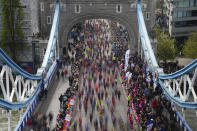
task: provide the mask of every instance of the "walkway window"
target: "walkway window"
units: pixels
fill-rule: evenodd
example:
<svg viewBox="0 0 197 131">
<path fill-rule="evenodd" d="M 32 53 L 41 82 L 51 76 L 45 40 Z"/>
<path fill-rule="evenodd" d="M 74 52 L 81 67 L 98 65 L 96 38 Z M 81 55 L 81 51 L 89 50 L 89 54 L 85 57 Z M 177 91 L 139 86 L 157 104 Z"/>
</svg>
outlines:
<svg viewBox="0 0 197 131">
<path fill-rule="evenodd" d="M 147 4 L 142 4 L 142 8 L 145 9 L 147 8 Z"/>
<path fill-rule="evenodd" d="M 81 11 L 81 7 L 78 3 L 76 6 L 75 4 L 75 13 L 80 13 Z"/>
<path fill-rule="evenodd" d="M 121 13 L 122 12 L 122 8 L 120 4 L 119 4 L 117 5 L 116 6 L 116 13 Z"/>
<path fill-rule="evenodd" d="M 51 24 L 51 16 L 47 16 L 47 24 Z"/>
<path fill-rule="evenodd" d="M 40 4 L 40 10 L 43 11 L 44 11 L 44 3 L 42 1 Z"/>
<path fill-rule="evenodd" d="M 189 21 L 178 21 L 174 23 L 174 26 L 178 28 L 179 27 L 188 27 L 197 26 L 197 20 L 191 20 Z"/>
<path fill-rule="evenodd" d="M 136 4 L 131 4 L 130 7 L 132 8 L 136 8 Z"/>
<path fill-rule="evenodd" d="M 145 15 L 146 19 L 146 20 L 150 20 L 150 12 L 147 12 L 145 13 L 146 17 Z"/>
</svg>

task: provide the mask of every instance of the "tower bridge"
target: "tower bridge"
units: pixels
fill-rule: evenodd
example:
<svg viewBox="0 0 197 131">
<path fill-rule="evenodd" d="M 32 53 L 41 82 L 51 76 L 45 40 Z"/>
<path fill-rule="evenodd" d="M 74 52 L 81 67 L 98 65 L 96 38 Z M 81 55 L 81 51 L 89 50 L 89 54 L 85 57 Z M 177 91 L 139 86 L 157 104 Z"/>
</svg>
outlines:
<svg viewBox="0 0 197 131">
<path fill-rule="evenodd" d="M 125 26 L 128 31 L 129 35 L 129 43 L 131 43 L 132 44 L 131 49 L 137 51 L 138 35 L 137 19 L 136 8 L 136 0 L 126 0 L 122 1 L 112 0 L 98 0 L 90 1 L 86 0 L 74 1 L 68 0 L 70 1 L 62 1 L 64 0 L 60 1 L 60 12 L 61 18 L 60 16 L 59 31 L 59 37 L 60 47 L 63 48 L 66 44 L 70 30 L 73 26 L 74 25 L 80 21 L 83 21 L 89 19 L 95 19 L 99 18 L 108 19 L 119 22 L 121 24 Z M 50 31 L 51 25 L 52 24 L 47 24 L 47 18 L 50 19 L 53 15 L 53 11 L 55 6 L 54 1 L 44 1 L 40 3 L 41 33 L 42 31 L 43 35 L 48 36 Z M 154 12 L 155 8 L 154 1 L 147 0 L 143 0 L 142 3 L 142 9 L 143 9 L 148 30 L 151 30 L 154 25 L 155 21 L 155 17 Z"/>
<path fill-rule="evenodd" d="M 10 131 L 11 117 L 12 117 L 10 112 L 18 109 L 21 117 L 16 126 L 15 131 L 20 131 L 24 130 L 28 119 L 35 110 L 38 103 L 38 96 L 41 90 L 44 88 L 50 87 L 54 83 L 53 78 L 55 77 L 59 60 L 62 53 L 62 48 L 67 46 L 68 37 L 72 27 L 78 22 L 91 19 L 107 19 L 118 22 L 125 26 L 129 34 L 129 46 L 131 53 L 138 51 L 144 60 L 149 70 L 153 74 L 154 84 L 160 86 L 165 97 L 171 101 L 172 105 L 177 104 L 182 110 L 182 115 L 175 109 L 175 118 L 184 131 L 192 131 L 185 120 L 185 109 L 197 109 L 197 97 L 193 86 L 197 76 L 197 60 L 195 60 L 181 70 L 171 74 L 164 74 L 161 68 L 159 67 L 153 51 L 148 33 L 154 25 L 154 1 L 150 0 L 127 0 L 123 1 L 117 0 L 96 0 L 92 1 L 86 0 L 70 0 L 66 1 L 62 0 L 61 1 L 49 0 L 40 0 L 40 6 L 39 10 L 40 20 L 40 33 L 49 39 L 42 64 L 36 74 L 31 74 L 23 70 L 0 48 L 0 61 L 1 65 L 0 74 L 0 89 L 3 94 L 0 100 L 0 106 L 7 112 L 8 124 L 8 131 Z M 13 100 L 15 95 L 17 99 Z M 190 99 L 192 95 L 194 99 Z"/>
</svg>

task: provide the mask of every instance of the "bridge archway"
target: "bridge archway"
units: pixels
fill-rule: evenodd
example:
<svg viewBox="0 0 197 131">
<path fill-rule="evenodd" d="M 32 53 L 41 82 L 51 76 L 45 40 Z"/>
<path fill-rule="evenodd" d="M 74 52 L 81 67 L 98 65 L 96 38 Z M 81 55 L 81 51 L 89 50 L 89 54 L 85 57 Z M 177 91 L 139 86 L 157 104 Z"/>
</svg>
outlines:
<svg viewBox="0 0 197 131">
<path fill-rule="evenodd" d="M 113 21 L 118 22 L 126 28 L 128 32 L 129 36 L 129 48 L 134 51 L 131 52 L 135 53 L 133 52 L 137 51 L 137 38 L 138 40 L 137 33 L 138 35 L 137 25 L 131 22 L 128 18 L 121 16 L 119 16 L 111 14 L 106 14 L 101 13 L 97 14 L 91 13 L 87 13 L 89 14 L 84 14 L 78 15 L 75 17 L 74 17 L 65 23 L 62 22 L 64 21 L 60 21 L 60 30 L 61 34 L 59 36 L 60 44 L 60 48 L 64 48 L 62 47 L 67 46 L 68 37 L 72 27 L 78 23 L 85 20 L 94 19 L 107 19 Z M 63 15 L 62 13 L 61 15 Z M 137 17 L 136 18 L 137 20 Z"/>
<path fill-rule="evenodd" d="M 130 48 L 133 52 L 137 51 L 138 35 L 138 26 L 136 8 L 136 0 L 127 0 L 123 1 L 117 0 L 95 0 L 97 1 L 81 0 L 74 1 L 72 0 L 59 0 L 60 2 L 60 11 L 59 28 L 58 32 L 60 47 L 60 51 L 62 51 L 62 48 L 65 47 L 70 29 L 77 23 L 84 20 L 93 19 L 108 19 L 112 21 L 118 22 L 126 28 L 128 32 L 129 36 L 129 42 Z M 55 4 L 54 4 L 56 0 L 45 1 L 43 0 L 41 1 L 40 2 L 40 18 L 41 23 L 40 27 L 42 31 L 41 34 L 45 37 L 49 36 L 50 31 L 51 27 L 50 20 L 51 22 L 53 16 Z M 153 27 L 155 19 L 153 13 L 154 15 L 155 9 L 154 2 L 149 0 L 141 0 L 143 8 L 143 11 L 146 17 L 146 23 L 149 30 Z"/>
</svg>

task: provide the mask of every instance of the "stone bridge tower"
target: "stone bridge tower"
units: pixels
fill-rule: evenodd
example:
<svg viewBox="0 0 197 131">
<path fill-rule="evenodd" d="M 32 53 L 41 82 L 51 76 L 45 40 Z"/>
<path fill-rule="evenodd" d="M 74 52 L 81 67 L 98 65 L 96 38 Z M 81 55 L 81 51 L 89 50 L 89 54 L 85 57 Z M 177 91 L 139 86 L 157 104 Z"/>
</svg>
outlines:
<svg viewBox="0 0 197 131">
<path fill-rule="evenodd" d="M 66 47 L 68 35 L 72 27 L 72 26 L 81 21 L 89 19 L 101 18 L 119 22 L 121 24 L 125 26 L 128 31 L 129 35 L 129 42 L 131 49 L 137 51 L 138 33 L 138 29 L 136 9 L 136 4 L 137 0 L 60 0 L 61 9 L 60 15 L 59 36 L 60 48 Z M 42 36 L 49 36 L 52 23 L 55 6 L 55 0 L 40 0 L 40 28 Z M 141 0 L 144 17 L 148 30 L 148 31 L 154 26 L 155 20 L 155 4 L 154 0 Z"/>
</svg>

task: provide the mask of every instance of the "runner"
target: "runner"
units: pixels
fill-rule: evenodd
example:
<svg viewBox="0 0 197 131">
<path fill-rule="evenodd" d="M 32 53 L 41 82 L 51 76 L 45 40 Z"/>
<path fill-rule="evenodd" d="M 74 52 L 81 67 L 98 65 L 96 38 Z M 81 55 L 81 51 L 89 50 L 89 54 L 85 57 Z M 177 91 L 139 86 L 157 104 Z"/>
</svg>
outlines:
<svg viewBox="0 0 197 131">
<path fill-rule="evenodd" d="M 95 20 L 86 20 L 84 25 L 84 29 L 78 32 L 83 32 L 84 38 L 77 41 L 73 38 L 73 43 L 71 45 L 73 46 L 71 50 L 75 48 L 78 53 L 71 51 L 73 61 L 72 65 L 77 62 L 82 64 L 78 64 L 78 68 L 81 65 L 79 73 L 82 75 L 79 75 L 81 82 L 77 96 L 77 108 L 75 108 L 79 110 L 74 111 L 74 115 L 72 119 L 76 120 L 80 123 L 76 130 L 81 131 L 83 130 L 88 131 L 100 130 L 105 131 L 112 130 L 116 131 L 125 130 L 125 123 L 127 123 L 127 106 L 126 99 L 121 97 L 123 89 L 121 88 L 121 84 L 118 80 L 118 75 L 117 71 L 118 65 L 117 65 L 119 58 L 115 56 L 114 52 L 112 50 L 112 42 L 114 47 L 114 48 L 120 44 L 124 43 L 127 47 L 126 41 L 119 41 L 116 39 L 112 39 L 112 35 L 117 35 L 115 30 L 119 30 L 120 28 L 116 22 L 110 22 L 106 20 L 99 19 Z M 117 119 L 120 114 L 123 119 L 120 126 L 115 124 L 118 123 Z M 70 86 L 73 86 L 75 82 L 71 75 L 69 78 Z M 77 45 L 74 47 L 75 43 Z"/>
</svg>

